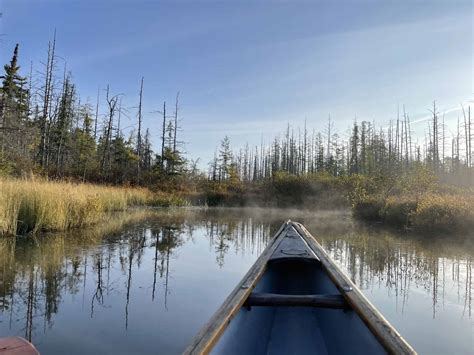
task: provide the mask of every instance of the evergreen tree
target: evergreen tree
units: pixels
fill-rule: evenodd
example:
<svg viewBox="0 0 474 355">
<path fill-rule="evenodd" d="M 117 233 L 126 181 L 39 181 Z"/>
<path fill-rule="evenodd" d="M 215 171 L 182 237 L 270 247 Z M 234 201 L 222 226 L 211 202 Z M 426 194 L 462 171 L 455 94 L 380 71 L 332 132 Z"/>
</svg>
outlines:
<svg viewBox="0 0 474 355">
<path fill-rule="evenodd" d="M 357 174 L 360 172 L 359 159 L 359 128 L 356 122 L 355 122 L 353 127 L 352 136 L 350 142 L 350 148 L 351 146 L 350 155 L 350 165 L 349 170 L 351 174 Z"/>
<path fill-rule="evenodd" d="M 72 149 L 72 160 L 71 173 L 77 176 L 81 176 L 82 180 L 86 180 L 89 175 L 96 173 L 98 166 L 97 160 L 95 159 L 96 143 L 94 139 L 92 125 L 93 119 L 87 106 L 82 108 L 80 114 L 83 118 L 83 124 L 82 128 L 77 127 L 74 131 L 73 136 L 74 147 Z"/>
<path fill-rule="evenodd" d="M 19 47 L 18 43 L 15 47 L 11 61 L 4 66 L 4 74 L 2 77 L 2 86 L 0 89 L 0 125 L 1 155 L 11 159 L 17 158 L 24 150 L 22 149 L 26 144 L 24 140 L 28 117 L 28 100 L 27 79 L 19 74 L 20 68 L 18 61 L 18 55 Z"/>
<path fill-rule="evenodd" d="M 226 135 L 223 140 L 221 142 L 221 146 L 219 152 L 219 180 L 225 180 L 229 178 L 230 176 L 230 167 L 232 159 L 232 154 L 230 146 L 230 139 Z M 257 164 L 257 158 L 254 163 Z"/>
</svg>

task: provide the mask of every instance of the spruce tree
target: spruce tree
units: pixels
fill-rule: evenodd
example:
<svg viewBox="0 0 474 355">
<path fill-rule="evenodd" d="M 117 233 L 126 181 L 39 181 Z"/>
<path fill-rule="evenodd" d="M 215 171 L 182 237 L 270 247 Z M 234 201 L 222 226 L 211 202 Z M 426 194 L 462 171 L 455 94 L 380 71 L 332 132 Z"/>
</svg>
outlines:
<svg viewBox="0 0 474 355">
<path fill-rule="evenodd" d="M 20 68 L 18 64 L 18 55 L 19 47 L 18 43 L 15 47 L 10 63 L 4 66 L 4 74 L 2 77 L 2 86 L 0 89 L 0 125 L 1 153 L 8 158 L 15 158 L 23 149 L 24 143 L 22 131 L 24 130 L 28 116 L 28 100 L 27 79 L 19 74 Z"/>
</svg>

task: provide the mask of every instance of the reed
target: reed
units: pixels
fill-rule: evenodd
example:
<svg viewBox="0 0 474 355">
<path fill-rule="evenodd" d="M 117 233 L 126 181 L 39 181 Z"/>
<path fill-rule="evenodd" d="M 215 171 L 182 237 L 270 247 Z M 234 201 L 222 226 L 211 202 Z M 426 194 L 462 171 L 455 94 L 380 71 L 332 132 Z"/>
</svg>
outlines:
<svg viewBox="0 0 474 355">
<path fill-rule="evenodd" d="M 32 233 L 39 231 L 58 231 L 95 224 L 101 221 L 111 212 L 122 211 L 134 206 L 158 206 L 181 205 L 186 202 L 178 196 L 173 196 L 162 193 L 155 193 L 143 188 L 113 187 L 79 183 L 49 181 L 41 179 L 31 178 L 29 179 L 0 179 L 0 235 L 12 235 Z"/>
</svg>

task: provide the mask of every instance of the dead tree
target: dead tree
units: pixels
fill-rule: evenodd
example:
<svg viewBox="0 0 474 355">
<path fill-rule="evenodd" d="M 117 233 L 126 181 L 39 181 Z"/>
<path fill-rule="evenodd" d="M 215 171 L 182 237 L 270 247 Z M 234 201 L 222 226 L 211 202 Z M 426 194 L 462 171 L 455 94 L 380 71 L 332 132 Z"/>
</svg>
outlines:
<svg viewBox="0 0 474 355">
<path fill-rule="evenodd" d="M 109 85 L 107 85 L 106 96 L 106 100 L 108 108 L 108 115 L 107 122 L 104 134 L 104 144 L 102 157 L 100 166 L 103 173 L 105 172 L 105 164 L 109 159 L 110 146 L 111 138 L 113 123 L 113 118 L 116 112 L 116 108 L 118 100 L 119 94 L 111 97 L 109 95 Z"/>
<path fill-rule="evenodd" d="M 97 139 L 98 118 L 99 113 L 99 109 L 100 91 L 100 85 L 98 88 L 96 106 L 95 116 L 94 129 L 94 141 L 98 140 Z"/>
<path fill-rule="evenodd" d="M 162 117 L 162 125 L 161 144 L 161 154 L 160 165 L 162 172 L 164 169 L 164 156 L 165 150 L 166 130 L 166 101 L 164 101 L 163 104 L 163 111 L 161 112 L 163 116 Z"/>
<path fill-rule="evenodd" d="M 174 119 L 174 127 L 173 146 L 173 153 L 175 153 L 176 155 L 177 143 L 177 138 L 178 122 L 178 118 L 179 100 L 179 91 L 176 96 L 175 106 Z"/>
<path fill-rule="evenodd" d="M 143 87 L 143 83 L 144 79 L 142 76 L 141 82 L 139 100 L 138 119 L 138 123 L 137 144 L 137 158 L 138 156 L 137 165 L 137 176 L 138 182 L 140 181 L 141 159 L 141 136 L 142 114 L 142 103 Z"/>
<path fill-rule="evenodd" d="M 53 43 L 49 42 L 48 47 L 48 53 L 46 67 L 45 80 L 45 84 L 43 90 L 43 104 L 42 115 L 40 125 L 41 135 L 40 139 L 39 156 L 39 160 L 42 167 L 46 167 L 47 163 L 47 151 L 49 116 L 51 107 L 52 95 L 53 76 L 55 59 L 56 35 L 56 31 L 54 32 Z"/>
</svg>

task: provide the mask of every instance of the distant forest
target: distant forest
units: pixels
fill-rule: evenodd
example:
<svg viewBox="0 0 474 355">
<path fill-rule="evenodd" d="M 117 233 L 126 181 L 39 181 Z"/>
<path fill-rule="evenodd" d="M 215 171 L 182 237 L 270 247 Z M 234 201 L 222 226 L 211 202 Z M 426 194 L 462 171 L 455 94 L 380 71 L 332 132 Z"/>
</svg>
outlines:
<svg viewBox="0 0 474 355">
<path fill-rule="evenodd" d="M 179 184 L 181 189 L 190 178 L 219 182 L 230 181 L 252 182 L 270 179 L 278 172 L 296 176 L 323 173 L 336 177 L 358 175 L 396 175 L 421 166 L 429 169 L 443 181 L 462 186 L 470 186 L 473 182 L 472 146 L 473 126 L 470 107 L 462 107 L 462 115 L 456 126 L 451 128 L 455 135 L 448 135 L 443 113 L 439 111 L 434 102 L 431 109 L 432 117 L 427 123 L 426 134 L 421 141 L 412 137 L 410 118 L 403 106 L 395 119 L 385 128 L 377 127 L 373 121 L 354 122 L 350 136 L 345 139 L 338 135 L 330 118 L 323 134 L 306 127 L 295 129 L 288 126 L 284 133 L 274 138 L 271 144 L 255 146 L 248 145 L 238 150 L 232 149 L 229 138 L 225 137 L 210 163 L 208 172 L 198 172 L 196 161 L 185 159 L 183 145 L 179 138 L 179 94 L 173 104 L 168 106 L 164 103 L 161 111 L 162 123 L 160 131 L 161 143 L 160 147 L 152 147 L 149 130 L 143 126 L 142 98 L 143 94 L 143 78 L 136 83 L 140 91 L 136 114 L 136 128 L 125 137 L 121 125 L 124 109 L 121 104 L 123 96 L 116 93 L 108 86 L 98 91 L 96 105 L 82 102 L 69 71 L 59 67 L 55 37 L 48 45 L 45 64 L 35 70 L 32 62 L 27 75 L 20 67 L 20 52 L 18 44 L 14 49 L 10 62 L 4 66 L 0 91 L 0 172 L 7 175 L 21 176 L 30 172 L 52 178 L 65 178 L 94 182 L 141 185 Z M 99 112 L 99 106 L 105 104 L 106 112 Z"/>
<path fill-rule="evenodd" d="M 391 120 L 387 128 L 377 128 L 376 123 L 367 121 L 354 122 L 349 139 L 343 139 L 335 130 L 330 117 L 324 133 L 309 130 L 306 125 L 302 128 L 295 129 L 288 126 L 284 133 L 274 138 L 272 143 L 251 147 L 247 144 L 237 151 L 231 151 L 229 138 L 225 137 L 210 166 L 209 179 L 214 180 L 225 180 L 234 175 L 244 181 L 253 181 L 271 178 L 278 171 L 298 176 L 325 172 L 333 176 L 362 175 L 399 175 L 417 167 L 425 167 L 441 178 L 442 181 L 462 186 L 473 185 L 472 157 L 473 127 L 470 107 L 462 107 L 463 119 L 457 121 L 455 137 L 448 136 L 448 128 L 444 121 L 444 116 L 437 110 L 436 102 L 433 102 L 431 119 L 427 120 L 426 135 L 418 144 L 412 137 L 410 119 L 404 108 L 402 114 L 398 113 L 396 120 Z"/>
</svg>

